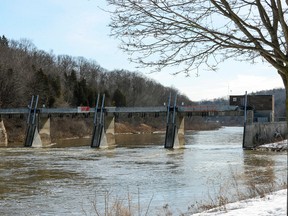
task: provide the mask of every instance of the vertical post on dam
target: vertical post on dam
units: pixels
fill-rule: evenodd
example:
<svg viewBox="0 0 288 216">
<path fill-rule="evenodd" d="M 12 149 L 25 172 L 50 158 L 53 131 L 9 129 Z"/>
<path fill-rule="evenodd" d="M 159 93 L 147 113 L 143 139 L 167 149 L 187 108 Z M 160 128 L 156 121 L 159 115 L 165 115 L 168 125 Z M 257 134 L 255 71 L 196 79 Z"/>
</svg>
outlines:
<svg viewBox="0 0 288 216">
<path fill-rule="evenodd" d="M 33 94 L 30 105 L 28 108 L 28 113 L 27 122 L 26 138 L 25 136 L 24 146 L 27 147 L 31 147 L 33 143 L 33 141 L 37 143 L 41 142 L 41 140 L 38 133 L 37 128 L 37 108 L 39 96 L 37 95 L 35 99 Z M 38 140 L 40 139 L 40 141 Z"/>
<path fill-rule="evenodd" d="M 115 126 L 114 121 L 114 117 L 112 117 L 108 116 L 105 120 L 105 112 L 104 108 L 105 100 L 105 94 L 103 95 L 102 100 L 102 104 L 100 109 L 98 109 L 99 99 L 100 101 L 100 95 L 98 94 L 96 105 L 95 107 L 93 132 L 92 136 L 91 145 L 92 148 L 99 148 L 101 144 L 103 146 L 108 146 L 112 144 L 115 144 L 114 130 Z"/>
<path fill-rule="evenodd" d="M 173 148 L 174 146 L 176 135 L 177 130 L 176 123 L 176 115 L 177 109 L 176 105 L 177 99 L 177 95 L 175 95 L 173 108 L 170 106 L 171 100 L 171 93 L 168 100 L 167 113 L 166 130 L 165 140 L 165 144 L 164 147 L 167 148 Z"/>
<path fill-rule="evenodd" d="M 102 109 L 105 98 L 105 95 L 103 95 L 102 104 L 102 106 L 100 110 L 98 110 L 98 106 L 100 98 L 100 94 L 98 94 L 97 99 L 96 105 L 95 108 L 93 125 L 93 132 L 92 136 L 91 147 L 96 148 L 97 146 L 97 149 L 100 145 L 103 129 L 103 121 L 102 123 L 103 116 L 102 118 L 103 113 L 103 109 Z"/>
<path fill-rule="evenodd" d="M 100 109 L 98 108 L 100 97 L 98 93 L 95 109 L 93 125 L 93 131 L 91 143 L 91 147 L 94 148 L 98 148 L 101 146 L 99 145 L 107 147 L 113 145 L 115 145 L 115 120 L 114 116 L 105 116 L 105 111 L 104 107 L 105 101 L 105 94 L 103 95 L 102 100 L 101 108 Z"/>
<path fill-rule="evenodd" d="M 244 150 L 245 146 L 245 142 L 246 132 L 247 116 L 247 91 L 245 92 L 244 107 L 244 124 L 243 128 L 244 132 L 243 130 L 243 136 L 242 147 Z"/>
</svg>

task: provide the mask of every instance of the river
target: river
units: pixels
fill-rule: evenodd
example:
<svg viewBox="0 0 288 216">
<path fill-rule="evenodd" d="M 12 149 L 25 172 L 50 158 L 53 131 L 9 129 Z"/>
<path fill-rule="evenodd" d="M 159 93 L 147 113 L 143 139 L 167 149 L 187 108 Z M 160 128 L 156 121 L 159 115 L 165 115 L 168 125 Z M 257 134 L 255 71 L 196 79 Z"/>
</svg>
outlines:
<svg viewBox="0 0 288 216">
<path fill-rule="evenodd" d="M 287 152 L 282 153 L 247 151 L 242 150 L 242 127 L 225 127 L 214 131 L 185 132 L 185 147 L 171 150 L 164 148 L 164 134 L 124 135 L 116 135 L 117 147 L 111 148 L 91 149 L 89 139 L 63 141 L 50 148 L 0 148 L 1 161 L 0 166 L 0 215 L 96 215 L 97 211 L 102 216 L 107 208 L 111 210 L 116 201 L 126 208 L 131 208 L 138 215 L 165 215 L 169 209 L 175 216 L 189 212 L 189 208 L 202 200 L 209 200 L 222 194 L 233 199 L 234 194 L 256 185 L 264 185 L 268 186 L 282 184 L 287 178 Z"/>
</svg>

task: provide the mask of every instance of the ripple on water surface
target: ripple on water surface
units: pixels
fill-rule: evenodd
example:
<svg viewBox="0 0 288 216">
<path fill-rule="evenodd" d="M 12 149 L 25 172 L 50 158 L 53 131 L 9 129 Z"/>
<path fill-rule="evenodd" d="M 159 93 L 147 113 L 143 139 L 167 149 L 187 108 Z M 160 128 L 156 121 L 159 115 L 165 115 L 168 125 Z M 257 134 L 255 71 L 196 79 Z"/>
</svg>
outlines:
<svg viewBox="0 0 288 216">
<path fill-rule="evenodd" d="M 221 128 L 220 130 L 212 131 L 188 132 L 185 138 L 185 148 L 169 150 L 163 147 L 164 139 L 163 134 L 148 137 L 145 142 L 145 135 L 129 137 L 125 144 L 125 136 L 121 138 L 121 144 L 114 148 L 91 149 L 89 144 L 82 144 L 77 147 L 74 140 L 72 146 L 66 143 L 65 147 L 37 148 L 0 148 L 1 159 L 0 168 L 0 211 L 1 215 L 25 215 L 82 215 L 93 210 L 93 203 L 97 203 L 98 208 L 103 209 L 108 193 L 112 200 L 118 196 L 124 201 L 128 201 L 128 195 L 136 206 L 139 200 L 144 212 L 152 199 L 150 208 L 151 216 L 154 209 L 158 209 L 167 204 L 172 208 L 175 214 L 180 212 L 185 213 L 187 207 L 199 200 L 207 199 L 207 191 L 217 190 L 224 183 L 229 187 L 228 183 L 231 179 L 231 170 L 239 179 L 239 183 L 244 185 L 253 181 L 258 183 L 276 180 L 287 176 L 287 156 L 281 153 L 277 154 L 266 152 L 260 152 L 242 151 L 242 136 L 243 128 Z"/>
</svg>

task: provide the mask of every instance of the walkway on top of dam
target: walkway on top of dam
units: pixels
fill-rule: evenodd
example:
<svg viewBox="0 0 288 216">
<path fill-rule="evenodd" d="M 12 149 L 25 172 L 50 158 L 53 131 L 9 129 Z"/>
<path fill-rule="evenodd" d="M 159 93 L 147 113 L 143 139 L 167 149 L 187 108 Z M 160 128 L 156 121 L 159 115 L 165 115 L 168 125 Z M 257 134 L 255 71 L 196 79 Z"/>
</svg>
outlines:
<svg viewBox="0 0 288 216">
<path fill-rule="evenodd" d="M 198 106 L 176 106 L 176 113 L 190 113 L 195 115 L 205 113 L 208 115 L 214 116 L 243 116 L 243 111 L 239 110 L 234 110 L 237 108 L 234 106 Z M 146 107 L 104 107 L 103 111 L 107 113 L 166 113 L 168 109 L 168 106 L 148 106 Z M 85 113 L 89 113 L 94 114 L 96 109 L 92 107 L 82 106 L 83 107 L 69 108 L 36 108 L 36 112 L 40 114 L 51 114 L 49 115 L 58 114 L 68 114 Z M 4 109 L 0 109 L 0 115 L 10 115 L 25 114 L 29 113 L 30 109 L 28 108 L 8 108 Z M 174 107 L 170 105 L 170 109 L 174 109 Z M 97 108 L 98 112 L 101 108 Z M 33 108 L 30 112 L 34 112 Z"/>
</svg>

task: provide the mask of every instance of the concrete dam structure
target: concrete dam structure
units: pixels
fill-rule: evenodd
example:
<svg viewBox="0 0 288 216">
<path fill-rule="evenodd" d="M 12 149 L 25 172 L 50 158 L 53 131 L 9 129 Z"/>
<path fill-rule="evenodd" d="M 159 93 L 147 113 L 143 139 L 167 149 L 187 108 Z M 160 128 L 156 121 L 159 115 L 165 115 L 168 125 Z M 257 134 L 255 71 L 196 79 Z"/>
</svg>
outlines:
<svg viewBox="0 0 288 216">
<path fill-rule="evenodd" d="M 177 94 L 172 102 L 171 95 L 169 96 L 167 106 L 141 107 L 105 107 L 105 94 L 101 99 L 99 94 L 97 98 L 96 106 L 92 108 L 88 107 L 66 108 L 38 108 L 38 96 L 33 96 L 31 100 L 30 105 L 26 108 L 0 109 L 0 146 L 8 146 L 8 135 L 5 126 L 5 117 L 17 116 L 21 116 L 22 121 L 26 120 L 26 136 L 23 145 L 26 147 L 36 147 L 49 146 L 51 143 L 50 128 L 51 130 L 50 117 L 60 117 L 64 115 L 76 115 L 80 114 L 93 116 L 93 132 L 91 135 L 91 147 L 96 148 L 115 145 L 115 117 L 120 113 L 125 113 L 131 116 L 133 113 L 150 114 L 161 115 L 166 117 L 166 128 L 164 148 L 172 148 L 184 146 L 184 140 L 185 132 L 184 123 L 185 117 L 201 116 L 204 117 L 229 116 L 244 116 L 243 149 L 252 149 L 263 143 L 264 139 L 272 141 L 275 136 L 287 138 L 287 126 L 286 122 L 255 122 L 255 110 L 235 109 L 235 106 L 227 107 L 223 109 L 219 109 L 196 106 L 177 106 Z M 271 113 L 266 111 L 263 113 L 269 113 L 269 117 Z M 73 118 L 71 118 L 71 124 L 73 124 Z M 275 120 L 271 116 L 270 120 Z M 41 118 L 41 126 L 39 123 Z"/>
</svg>

